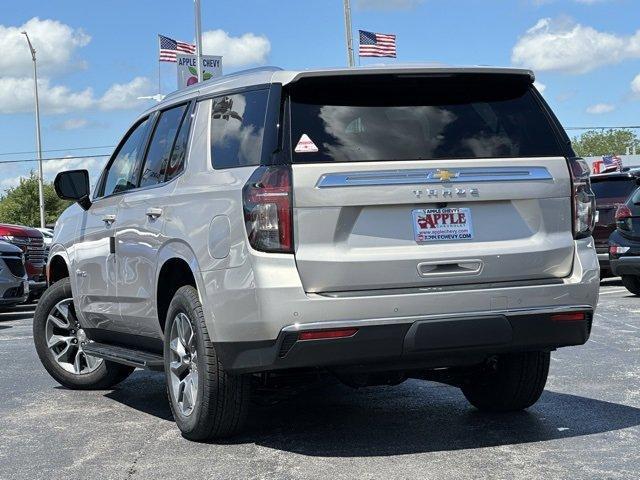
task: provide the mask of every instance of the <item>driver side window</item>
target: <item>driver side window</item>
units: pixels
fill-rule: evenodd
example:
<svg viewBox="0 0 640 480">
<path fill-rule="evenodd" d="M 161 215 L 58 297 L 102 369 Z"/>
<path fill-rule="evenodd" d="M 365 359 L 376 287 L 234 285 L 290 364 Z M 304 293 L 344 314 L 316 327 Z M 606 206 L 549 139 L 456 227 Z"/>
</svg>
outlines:
<svg viewBox="0 0 640 480">
<path fill-rule="evenodd" d="M 147 118 L 137 125 L 130 133 L 118 150 L 106 173 L 101 196 L 107 196 L 136 188 L 141 160 L 143 155 L 146 142 L 149 119 Z"/>
</svg>

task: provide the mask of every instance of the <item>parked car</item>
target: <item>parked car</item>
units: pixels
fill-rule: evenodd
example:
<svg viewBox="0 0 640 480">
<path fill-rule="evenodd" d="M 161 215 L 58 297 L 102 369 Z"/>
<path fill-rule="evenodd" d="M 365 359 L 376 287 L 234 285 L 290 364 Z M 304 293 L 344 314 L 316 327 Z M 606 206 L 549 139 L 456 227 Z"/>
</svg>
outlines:
<svg viewBox="0 0 640 480">
<path fill-rule="evenodd" d="M 611 269 L 613 274 L 621 277 L 624 286 L 633 294 L 640 295 L 640 188 L 636 188 L 634 192 L 626 201 L 618 207 L 615 216 L 616 228 L 609 238 L 609 254 Z"/>
<path fill-rule="evenodd" d="M 37 227 L 36 228 L 43 236 L 43 240 L 46 247 L 50 246 L 52 242 L 54 229 Z"/>
<path fill-rule="evenodd" d="M 24 254 L 25 258 L 25 265 L 29 283 L 29 300 L 38 298 L 47 286 L 45 275 L 45 269 L 47 254 L 43 236 L 39 231 L 33 228 L 23 226 L 6 224 L 0 224 L 0 239 L 10 243 L 20 248 Z"/>
<path fill-rule="evenodd" d="M 534 75 L 528 70 L 487 68 L 385 68 L 287 71 L 267 68 L 237 73 L 174 94 L 138 118 L 119 144 L 90 196 L 88 171 L 61 172 L 53 182 L 60 197 L 77 201 L 58 219 L 48 267 L 49 288 L 37 306 L 34 321 L 34 339 L 40 359 L 53 378 L 69 388 L 107 388 L 127 377 L 135 367 L 164 369 L 173 416 L 184 437 L 196 440 L 232 435 L 240 429 L 247 412 L 252 386 L 282 384 L 291 372 L 329 371 L 351 387 L 398 383 L 412 376 L 457 385 L 474 407 L 492 412 L 526 409 L 539 399 L 547 378 L 551 350 L 587 342 L 598 296 L 599 268 L 592 238 L 594 203 L 587 164 L 573 153 L 568 138 L 533 84 Z"/>
<path fill-rule="evenodd" d="M 0 306 L 7 307 L 26 302 L 29 292 L 29 284 L 26 273 L 24 262 L 24 255 L 21 249 L 5 241 L 0 241 Z"/>
<path fill-rule="evenodd" d="M 619 205 L 624 203 L 637 186 L 640 178 L 640 169 L 630 169 L 623 172 L 608 173 L 591 176 L 591 184 L 596 197 L 596 207 L 597 211 L 595 228 L 593 234 L 597 253 L 600 264 L 602 277 L 612 276 L 609 260 L 609 237 L 616 229 L 615 213 Z"/>
</svg>

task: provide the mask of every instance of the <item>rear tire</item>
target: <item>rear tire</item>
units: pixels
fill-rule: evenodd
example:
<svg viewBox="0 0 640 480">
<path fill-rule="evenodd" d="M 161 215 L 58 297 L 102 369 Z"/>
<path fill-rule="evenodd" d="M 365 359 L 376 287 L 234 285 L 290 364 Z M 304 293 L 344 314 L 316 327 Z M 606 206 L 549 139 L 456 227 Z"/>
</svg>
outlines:
<svg viewBox="0 0 640 480">
<path fill-rule="evenodd" d="M 208 333 L 197 291 L 193 286 L 182 286 L 175 294 L 168 309 L 165 330 L 164 356 L 168 398 L 175 421 L 183 436 L 189 440 L 200 441 L 231 436 L 241 431 L 247 415 L 250 397 L 250 377 L 246 375 L 233 375 L 226 372 L 217 355 Z"/>
<path fill-rule="evenodd" d="M 107 389 L 126 379 L 135 368 L 89 356 L 82 351 L 81 344 L 75 336 L 77 329 L 78 322 L 75 312 L 69 278 L 65 278 L 52 285 L 45 291 L 37 305 L 34 315 L 33 328 L 34 341 L 37 353 L 41 362 L 47 371 L 58 383 L 70 389 L 86 390 L 95 389 Z M 47 330 L 52 328 L 48 323 L 49 316 L 58 316 L 54 333 Z M 60 316 L 60 311 L 56 308 L 61 304 L 66 306 L 67 317 Z M 77 364 L 79 373 L 73 373 L 73 367 L 77 356 L 81 357 Z M 53 335 L 60 339 L 57 343 L 52 342 Z M 64 357 L 64 362 L 59 361 Z"/>
<path fill-rule="evenodd" d="M 621 278 L 624 286 L 627 290 L 635 295 L 640 295 L 640 276 L 632 275 L 623 275 Z"/>
<path fill-rule="evenodd" d="M 472 377 L 461 387 L 464 395 L 471 404 L 480 410 L 495 412 L 507 412 L 523 410 L 535 404 L 540 397 L 544 389 L 548 374 L 550 358 L 550 352 L 528 352 L 498 356 L 496 365 L 491 370 L 481 375 Z"/>
</svg>

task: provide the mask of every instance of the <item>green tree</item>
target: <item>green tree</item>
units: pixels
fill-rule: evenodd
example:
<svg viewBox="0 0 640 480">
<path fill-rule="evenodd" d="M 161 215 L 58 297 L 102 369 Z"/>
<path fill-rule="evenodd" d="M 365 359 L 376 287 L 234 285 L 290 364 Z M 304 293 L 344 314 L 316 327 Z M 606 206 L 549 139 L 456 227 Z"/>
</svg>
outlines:
<svg viewBox="0 0 640 480">
<path fill-rule="evenodd" d="M 586 157 L 609 155 L 621 155 L 626 153 L 628 147 L 632 147 L 634 144 L 638 145 L 638 138 L 632 131 L 624 129 L 612 129 L 605 131 L 587 131 L 579 137 L 574 137 L 572 144 L 574 149 L 579 156 Z"/>
<path fill-rule="evenodd" d="M 7 189 L 4 194 L 0 195 L 0 223 L 9 223 L 30 226 L 40 226 L 38 183 L 38 176 L 31 170 L 29 177 L 21 178 L 18 186 Z M 53 224 L 59 216 L 71 203 L 61 199 L 56 195 L 52 182 L 45 182 L 44 187 L 45 211 L 45 220 L 47 224 Z"/>
</svg>

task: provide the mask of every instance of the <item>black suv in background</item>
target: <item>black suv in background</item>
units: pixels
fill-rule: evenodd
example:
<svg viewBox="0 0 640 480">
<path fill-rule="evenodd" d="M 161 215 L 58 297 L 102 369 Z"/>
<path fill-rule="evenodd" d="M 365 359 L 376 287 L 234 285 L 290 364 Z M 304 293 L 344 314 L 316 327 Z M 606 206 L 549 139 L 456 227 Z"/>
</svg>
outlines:
<svg viewBox="0 0 640 480">
<path fill-rule="evenodd" d="M 630 195 L 637 188 L 640 177 L 640 169 L 630 169 L 622 172 L 600 174 L 591 176 L 591 185 L 596 197 L 596 223 L 593 234 L 595 244 L 601 269 L 601 277 L 612 276 L 609 260 L 609 237 L 616 229 L 616 220 L 615 216 L 618 206 L 625 203 Z"/>
<path fill-rule="evenodd" d="M 609 238 L 609 253 L 610 267 L 613 275 L 620 276 L 625 287 L 633 294 L 640 295 L 640 188 L 637 188 L 627 200 L 617 208 L 615 215 L 616 228 Z"/>
</svg>

